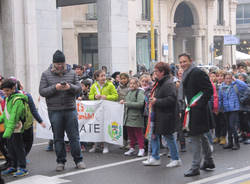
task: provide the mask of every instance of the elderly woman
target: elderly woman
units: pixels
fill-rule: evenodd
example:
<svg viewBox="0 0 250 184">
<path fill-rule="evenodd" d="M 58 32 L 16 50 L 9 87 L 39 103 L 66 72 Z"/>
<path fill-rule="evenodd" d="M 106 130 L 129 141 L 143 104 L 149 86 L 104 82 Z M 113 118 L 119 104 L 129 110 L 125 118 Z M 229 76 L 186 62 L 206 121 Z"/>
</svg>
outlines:
<svg viewBox="0 0 250 184">
<path fill-rule="evenodd" d="M 175 128 L 177 119 L 177 100 L 176 87 L 173 80 L 170 76 L 170 68 L 168 64 L 163 62 L 159 62 L 154 66 L 154 71 L 156 78 L 156 82 L 151 92 L 152 96 L 149 101 L 151 104 L 153 109 L 152 109 L 154 116 L 152 120 L 154 123 L 153 130 L 153 134 L 151 137 L 152 152 L 152 156 L 147 160 L 142 163 L 149 166 L 154 165 L 160 165 L 161 163 L 159 154 L 160 146 L 160 142 L 159 138 L 161 134 L 167 142 L 170 151 L 171 161 L 166 167 L 175 167 L 181 165 L 181 161 L 179 157 L 178 150 L 175 139 L 173 133 L 175 132 Z"/>
</svg>

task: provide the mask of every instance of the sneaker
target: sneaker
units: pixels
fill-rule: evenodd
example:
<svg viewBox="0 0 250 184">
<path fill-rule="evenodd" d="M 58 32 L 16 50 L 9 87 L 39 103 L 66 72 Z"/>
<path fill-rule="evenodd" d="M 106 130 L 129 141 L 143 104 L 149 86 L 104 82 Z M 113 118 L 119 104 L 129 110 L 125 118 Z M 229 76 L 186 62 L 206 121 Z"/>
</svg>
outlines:
<svg viewBox="0 0 250 184">
<path fill-rule="evenodd" d="M 16 168 L 10 167 L 0 173 L 3 175 L 8 175 L 16 172 L 18 170 Z"/>
<path fill-rule="evenodd" d="M 103 151 L 102 153 L 105 154 L 109 153 L 109 150 L 107 146 L 104 146 Z"/>
<path fill-rule="evenodd" d="M 52 151 L 53 151 L 53 143 L 52 145 L 50 144 L 49 144 L 46 149 L 46 151 L 49 151 L 47 152 Z"/>
<path fill-rule="evenodd" d="M 91 153 L 92 153 L 96 151 L 96 146 L 94 144 L 93 147 L 88 151 Z"/>
<path fill-rule="evenodd" d="M 127 152 L 124 153 L 125 156 L 130 156 L 134 154 L 135 153 L 135 149 L 134 148 L 130 148 Z M 139 154 L 139 153 L 138 152 L 138 154 Z"/>
<path fill-rule="evenodd" d="M 144 166 L 157 166 L 161 165 L 161 160 L 160 159 L 158 160 L 154 159 L 156 158 L 151 157 L 150 158 L 142 162 Z"/>
<path fill-rule="evenodd" d="M 139 151 L 137 155 L 139 157 L 143 157 L 145 152 L 145 150 L 143 149 L 139 149 Z"/>
<path fill-rule="evenodd" d="M 82 161 L 81 161 L 77 163 L 76 166 L 77 169 L 85 169 L 86 167 L 85 163 Z"/>
<path fill-rule="evenodd" d="M 64 169 L 64 164 L 62 163 L 58 163 L 56 167 L 56 171 L 59 172 L 63 171 Z"/>
<path fill-rule="evenodd" d="M 17 171 L 17 172 L 14 173 L 13 176 L 16 177 L 24 176 L 28 174 L 28 170 L 23 168 L 19 168 Z"/>
<path fill-rule="evenodd" d="M 182 163 L 180 159 L 178 160 L 173 160 L 168 164 L 165 166 L 169 168 L 181 166 L 182 164 Z"/>
</svg>

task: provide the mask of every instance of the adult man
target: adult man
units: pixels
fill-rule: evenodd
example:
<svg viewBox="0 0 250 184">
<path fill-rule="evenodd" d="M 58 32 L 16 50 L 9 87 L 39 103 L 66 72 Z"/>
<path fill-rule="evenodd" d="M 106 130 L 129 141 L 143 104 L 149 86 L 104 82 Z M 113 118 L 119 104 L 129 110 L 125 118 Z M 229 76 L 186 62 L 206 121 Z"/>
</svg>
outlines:
<svg viewBox="0 0 250 184">
<path fill-rule="evenodd" d="M 187 102 L 190 109 L 189 117 L 190 121 L 186 122 L 186 127 L 189 131 L 189 135 L 191 136 L 192 144 L 193 158 L 192 165 L 191 169 L 186 172 L 184 176 L 188 177 L 193 176 L 201 174 L 200 173 L 199 169 L 205 170 L 209 168 L 210 169 L 216 168 L 213 161 L 211 149 L 207 138 L 204 134 L 209 131 L 209 121 L 208 102 L 210 98 L 213 93 L 212 85 L 207 74 L 192 64 L 192 60 L 189 54 L 183 54 L 179 55 L 179 60 L 181 68 L 184 70 L 180 92 L 183 92 L 183 96 L 185 97 Z M 201 158 L 201 145 L 203 150 L 204 156 L 204 162 L 201 168 L 200 168 Z M 188 114 L 185 115 L 188 117 Z"/>
<path fill-rule="evenodd" d="M 79 138 L 78 124 L 75 100 L 76 95 L 80 93 L 81 89 L 80 83 L 78 82 L 78 78 L 74 71 L 71 69 L 70 65 L 65 64 L 65 56 L 61 51 L 57 50 L 53 56 L 53 62 L 50 66 L 46 71 L 42 73 L 39 90 L 41 96 L 45 97 L 48 108 L 48 113 L 52 128 L 54 138 L 55 148 L 57 159 L 57 164 L 56 171 L 63 171 L 66 160 L 66 154 L 64 140 L 64 135 L 65 130 L 69 139 L 71 149 L 71 153 L 74 159 L 75 164 L 77 169 L 84 169 L 85 165 L 82 160 L 82 156 L 80 147 Z"/>
</svg>

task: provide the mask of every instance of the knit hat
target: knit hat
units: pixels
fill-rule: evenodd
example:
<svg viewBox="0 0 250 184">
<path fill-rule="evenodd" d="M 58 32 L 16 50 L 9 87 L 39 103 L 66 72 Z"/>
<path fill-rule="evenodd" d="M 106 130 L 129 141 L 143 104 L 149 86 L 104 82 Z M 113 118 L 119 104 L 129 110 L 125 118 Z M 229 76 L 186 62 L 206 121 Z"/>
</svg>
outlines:
<svg viewBox="0 0 250 184">
<path fill-rule="evenodd" d="M 62 51 L 58 50 L 54 53 L 53 58 L 53 63 L 64 63 L 65 61 L 65 57 Z"/>
</svg>

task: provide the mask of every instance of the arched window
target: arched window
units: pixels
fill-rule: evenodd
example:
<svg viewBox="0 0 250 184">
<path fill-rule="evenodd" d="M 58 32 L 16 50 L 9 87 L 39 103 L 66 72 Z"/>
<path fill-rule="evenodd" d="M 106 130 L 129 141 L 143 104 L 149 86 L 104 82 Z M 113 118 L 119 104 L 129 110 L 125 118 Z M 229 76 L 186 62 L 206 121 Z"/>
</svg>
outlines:
<svg viewBox="0 0 250 184">
<path fill-rule="evenodd" d="M 217 3 L 217 25 L 224 25 L 224 0 L 218 0 Z"/>
</svg>

